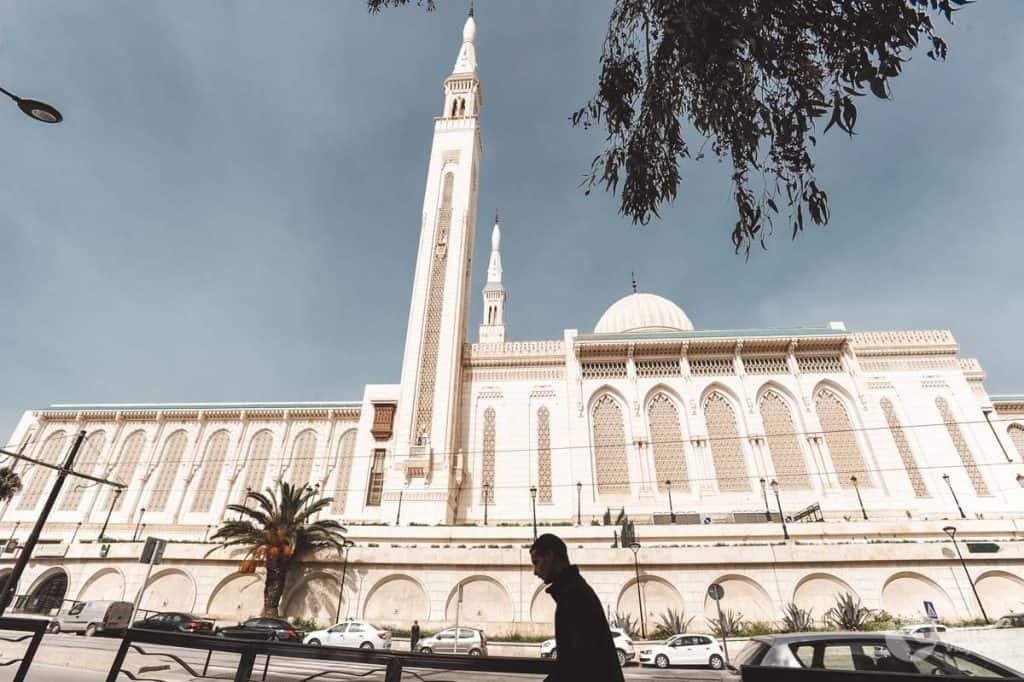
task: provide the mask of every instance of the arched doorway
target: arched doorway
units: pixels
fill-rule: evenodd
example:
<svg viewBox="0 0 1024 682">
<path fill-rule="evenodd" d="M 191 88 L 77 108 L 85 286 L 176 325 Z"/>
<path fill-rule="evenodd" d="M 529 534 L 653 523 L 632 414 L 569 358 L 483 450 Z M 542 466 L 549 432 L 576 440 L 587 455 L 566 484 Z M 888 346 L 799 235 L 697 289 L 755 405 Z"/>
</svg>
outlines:
<svg viewBox="0 0 1024 682">
<path fill-rule="evenodd" d="M 56 613 L 63 601 L 67 591 L 68 583 L 67 574 L 62 570 L 58 569 L 38 583 L 29 594 L 20 610 L 25 613 L 44 614 Z"/>
</svg>

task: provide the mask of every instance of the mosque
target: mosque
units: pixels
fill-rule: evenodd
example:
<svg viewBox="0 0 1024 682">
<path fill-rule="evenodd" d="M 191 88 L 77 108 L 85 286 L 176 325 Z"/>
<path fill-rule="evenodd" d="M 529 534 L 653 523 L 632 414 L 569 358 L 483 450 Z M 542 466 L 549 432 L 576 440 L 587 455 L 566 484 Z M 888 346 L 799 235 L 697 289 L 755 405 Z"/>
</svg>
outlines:
<svg viewBox="0 0 1024 682">
<path fill-rule="evenodd" d="M 26 411 L 9 441 L 43 462 L 61 462 L 75 433 L 87 432 L 77 469 L 127 483 L 124 493 L 68 482 L 18 589 L 20 610 L 42 612 L 73 599 L 135 599 L 144 581 L 140 539 L 150 535 L 174 540 L 143 593 L 144 609 L 189 611 L 231 622 L 260 612 L 263 576 L 239 573 L 237 559 L 209 552 L 208 536 L 227 516 L 225 506 L 280 479 L 317 486 L 355 544 L 346 556 L 311 556 L 293 574 L 281 606 L 284 615 L 327 623 L 338 613 L 400 628 L 417 619 L 429 629 L 455 620 L 484 627 L 491 635 L 550 632 L 554 605 L 531 573 L 527 550 L 536 526 L 554 526 L 611 613 L 628 613 L 653 623 L 669 608 L 702 617 L 715 609 L 705 596 L 709 583 L 724 585 L 724 605 L 739 609 L 749 621 L 777 621 L 790 601 L 821 614 L 844 591 L 904 619 L 923 619 L 926 601 L 948 622 L 977 618 L 982 614 L 944 528 L 952 524 L 989 617 L 1024 608 L 1024 396 L 989 396 L 979 360 L 962 357 L 952 332 L 944 330 L 851 331 L 838 321 L 812 327 L 721 330 L 698 329 L 680 306 L 652 293 L 635 291 L 610 305 L 591 330 L 567 329 L 556 339 L 517 341 L 507 322 L 500 225 L 493 224 L 480 327 L 470 339 L 471 259 L 474 251 L 484 98 L 476 60 L 477 27 L 471 14 L 434 125 L 400 383 L 368 385 L 352 402 L 58 405 Z M 8 571 L 53 482 L 52 470 L 22 467 L 24 490 L 0 511 L 0 537 L 9 538 L 0 569 Z M 635 554 L 618 537 L 622 517 L 635 524 Z"/>
</svg>

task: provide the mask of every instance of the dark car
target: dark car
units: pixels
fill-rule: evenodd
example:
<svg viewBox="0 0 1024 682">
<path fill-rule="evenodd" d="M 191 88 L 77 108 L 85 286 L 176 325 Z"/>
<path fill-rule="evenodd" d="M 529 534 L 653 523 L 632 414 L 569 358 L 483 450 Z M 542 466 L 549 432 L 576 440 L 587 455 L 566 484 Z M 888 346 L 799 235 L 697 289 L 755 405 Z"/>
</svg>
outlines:
<svg viewBox="0 0 1024 682">
<path fill-rule="evenodd" d="M 183 633 L 212 634 L 214 625 L 213 621 L 201 618 L 192 614 L 181 612 L 165 612 L 152 615 L 142 620 L 135 621 L 131 627 Z"/>
<path fill-rule="evenodd" d="M 284 620 L 276 618 L 253 618 L 237 625 L 221 628 L 216 631 L 216 636 L 241 639 L 279 641 L 288 641 L 301 642 L 305 636 L 305 632 L 298 630 L 292 625 Z"/>
</svg>

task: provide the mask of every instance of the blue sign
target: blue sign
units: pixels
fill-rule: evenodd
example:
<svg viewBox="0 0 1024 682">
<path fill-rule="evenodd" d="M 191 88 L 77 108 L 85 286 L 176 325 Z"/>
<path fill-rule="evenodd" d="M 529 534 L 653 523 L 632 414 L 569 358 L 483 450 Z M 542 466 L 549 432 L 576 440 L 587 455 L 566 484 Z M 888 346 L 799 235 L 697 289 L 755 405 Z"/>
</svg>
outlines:
<svg viewBox="0 0 1024 682">
<path fill-rule="evenodd" d="M 932 601 L 924 601 L 923 603 L 926 614 L 930 619 L 937 619 L 938 617 L 936 610 Z"/>
</svg>

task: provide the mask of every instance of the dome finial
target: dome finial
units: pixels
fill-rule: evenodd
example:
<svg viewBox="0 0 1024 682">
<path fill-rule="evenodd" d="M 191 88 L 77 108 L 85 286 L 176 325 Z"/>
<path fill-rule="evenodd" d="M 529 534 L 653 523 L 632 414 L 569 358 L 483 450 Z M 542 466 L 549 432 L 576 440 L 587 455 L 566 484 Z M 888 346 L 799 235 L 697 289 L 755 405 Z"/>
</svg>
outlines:
<svg viewBox="0 0 1024 682">
<path fill-rule="evenodd" d="M 475 12 L 474 11 L 474 0 L 470 0 L 468 15 L 470 17 L 474 17 Z"/>
<path fill-rule="evenodd" d="M 632 287 L 633 293 L 637 293 L 638 291 L 638 287 L 637 280 L 635 274 L 635 272 L 631 272 L 632 280 Z"/>
<path fill-rule="evenodd" d="M 497 224 L 500 222 L 499 218 L 499 214 L 498 209 L 496 209 L 495 218 L 495 224 Z"/>
</svg>

